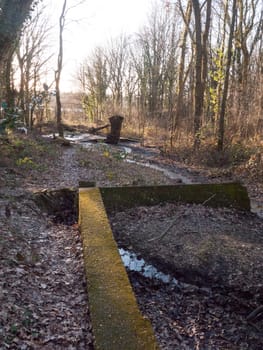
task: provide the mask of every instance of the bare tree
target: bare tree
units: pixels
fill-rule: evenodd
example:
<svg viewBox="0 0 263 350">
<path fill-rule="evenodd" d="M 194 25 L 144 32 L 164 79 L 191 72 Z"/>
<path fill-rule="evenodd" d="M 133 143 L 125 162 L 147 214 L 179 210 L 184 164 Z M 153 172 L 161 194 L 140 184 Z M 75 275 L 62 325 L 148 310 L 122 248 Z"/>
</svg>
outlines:
<svg viewBox="0 0 263 350">
<path fill-rule="evenodd" d="M 194 143 L 194 148 L 198 148 L 200 141 L 200 135 L 201 119 L 203 110 L 203 106 L 204 88 L 202 80 L 202 38 L 201 15 L 201 10 L 199 2 L 200 1 L 192 0 L 193 10 L 194 8 L 195 24 L 195 102 L 194 109 L 195 107 L 194 114 L 194 136 L 195 134 Z"/>
<path fill-rule="evenodd" d="M 134 63 L 138 76 L 138 81 L 140 88 L 141 104 L 142 108 L 146 109 L 148 116 L 153 120 L 160 120 L 163 116 L 168 103 L 173 110 L 174 103 L 172 100 L 174 93 L 176 77 L 176 61 L 178 36 L 175 29 L 176 23 L 174 13 L 165 9 L 156 8 L 154 8 L 150 18 L 148 26 L 146 26 L 139 32 L 138 37 L 137 44 L 132 55 L 134 59 Z"/>
<path fill-rule="evenodd" d="M 67 4 L 67 0 L 64 0 L 61 13 L 59 19 L 59 50 L 57 62 L 57 69 L 55 72 L 56 97 L 56 115 L 57 129 L 60 137 L 63 137 L 64 133 L 63 131 L 62 118 L 62 109 L 60 93 L 60 82 L 62 69 L 63 61 L 63 34 L 65 26 L 65 19 Z"/>
<path fill-rule="evenodd" d="M 253 0 L 251 1 L 237 1 L 237 23 L 236 30 L 234 34 L 234 50 L 233 69 L 236 75 L 235 77 L 235 89 L 237 90 L 236 99 L 236 114 L 238 117 L 238 122 L 240 131 L 243 136 L 248 137 L 248 128 L 250 116 L 253 112 L 251 110 L 251 105 L 254 107 L 255 103 L 251 104 L 252 100 L 256 100 L 253 93 L 254 89 L 251 89 L 251 79 L 253 68 L 253 54 L 259 41 L 263 34 L 263 6 L 261 1 L 261 11 L 260 8 L 260 0 Z"/>
<path fill-rule="evenodd" d="M 68 6 L 68 4 L 67 0 L 64 0 L 61 12 L 59 19 L 59 48 L 57 62 L 57 68 L 55 72 L 56 99 L 56 115 L 57 129 L 60 137 L 63 137 L 64 133 L 63 131 L 62 116 L 62 109 L 60 89 L 60 83 L 62 70 L 63 66 L 64 50 L 63 36 L 66 23 L 66 18 L 68 13 L 74 8 L 82 4 L 85 0 L 81 0 L 77 1 L 70 6 Z"/>
<path fill-rule="evenodd" d="M 78 79 L 81 83 L 83 95 L 83 102 L 86 114 L 92 122 L 97 122 L 102 119 L 105 113 L 105 105 L 107 98 L 107 91 L 109 87 L 109 83 L 107 61 L 105 51 L 102 47 L 96 47 L 91 56 L 85 60 L 82 64 L 78 75 Z"/>
<path fill-rule="evenodd" d="M 125 72 L 124 90 L 125 100 L 126 98 L 127 107 L 128 119 L 130 120 L 132 116 L 132 110 L 136 105 L 136 93 L 138 85 L 137 86 L 138 80 L 138 76 L 137 76 L 132 57 L 130 50 L 129 53 L 126 65 L 127 65 L 127 68 Z"/>
<path fill-rule="evenodd" d="M 124 76 L 125 77 L 126 66 L 128 50 L 128 39 L 125 35 L 121 35 L 120 37 L 116 39 L 111 41 L 106 56 L 108 66 L 109 80 L 109 87 L 112 93 L 113 103 L 114 109 L 122 108 L 123 102 Z"/>
<path fill-rule="evenodd" d="M 200 143 L 200 134 L 201 120 L 203 112 L 205 87 L 207 75 L 207 41 L 210 27 L 211 15 L 211 0 L 206 0 L 206 14 L 205 29 L 202 35 L 201 9 L 201 7 L 198 0 L 192 0 L 192 4 L 194 12 L 195 22 L 195 92 L 194 131 L 194 148 L 198 148 Z"/>
<path fill-rule="evenodd" d="M 180 117 L 182 113 L 183 99 L 185 82 L 187 77 L 185 70 L 185 66 L 187 47 L 186 49 L 187 41 L 187 37 L 189 33 L 192 37 L 192 34 L 189 29 L 192 11 L 192 4 L 191 0 L 189 0 L 187 4 L 186 12 L 184 13 L 182 6 L 181 1 L 179 1 L 180 12 L 183 17 L 185 23 L 184 28 L 181 33 L 180 44 L 180 49 L 181 51 L 179 61 L 177 89 L 177 97 L 176 110 L 172 120 L 171 130 L 170 143 L 171 147 L 173 147 L 173 143 L 175 131 L 178 126 Z"/>
<path fill-rule="evenodd" d="M 47 42 L 50 28 L 48 25 L 47 20 L 43 15 L 44 7 L 37 7 L 33 13 L 31 19 L 26 24 L 23 29 L 19 44 L 16 50 L 16 56 L 18 63 L 20 76 L 19 99 L 18 103 L 20 107 L 24 112 L 24 119 L 26 125 L 31 128 L 33 126 L 32 111 L 34 104 L 34 98 L 42 92 L 43 88 L 40 80 L 41 74 L 41 70 L 47 63 L 52 56 L 46 54 Z"/>
<path fill-rule="evenodd" d="M 227 57 L 226 64 L 226 68 L 224 82 L 223 92 L 221 104 L 220 109 L 219 121 L 218 138 L 218 142 L 217 146 L 219 151 L 222 151 L 224 146 L 224 142 L 225 122 L 225 115 L 227 99 L 228 91 L 229 80 L 230 70 L 232 55 L 232 46 L 234 34 L 235 24 L 237 12 L 237 7 L 236 0 L 233 0 L 232 5 L 232 16 L 231 20 L 229 36 L 228 41 Z"/>
</svg>

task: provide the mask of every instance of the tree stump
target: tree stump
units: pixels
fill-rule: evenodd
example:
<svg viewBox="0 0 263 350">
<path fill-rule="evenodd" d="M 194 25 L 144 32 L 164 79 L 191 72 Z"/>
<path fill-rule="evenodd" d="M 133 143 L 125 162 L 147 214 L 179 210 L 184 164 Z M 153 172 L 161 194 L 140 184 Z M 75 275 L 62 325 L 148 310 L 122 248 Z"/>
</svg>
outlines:
<svg viewBox="0 0 263 350">
<path fill-rule="evenodd" d="M 109 118 L 111 128 L 110 132 L 107 136 L 106 141 L 106 143 L 113 144 L 118 144 L 120 138 L 120 134 L 123 120 L 124 120 L 124 117 L 117 115 L 115 115 Z"/>
</svg>

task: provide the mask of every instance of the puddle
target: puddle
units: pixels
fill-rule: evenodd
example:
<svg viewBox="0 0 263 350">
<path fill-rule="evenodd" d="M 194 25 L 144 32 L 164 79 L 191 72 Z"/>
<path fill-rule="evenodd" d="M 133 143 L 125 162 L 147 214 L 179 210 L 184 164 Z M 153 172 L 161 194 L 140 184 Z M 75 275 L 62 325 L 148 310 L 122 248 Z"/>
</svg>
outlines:
<svg viewBox="0 0 263 350">
<path fill-rule="evenodd" d="M 55 134 L 50 134 L 42 135 L 43 138 L 54 138 L 54 136 L 57 137 L 59 136 L 58 133 L 53 133 Z"/>
<path fill-rule="evenodd" d="M 91 142 L 98 141 L 104 141 L 105 137 L 100 136 L 98 135 L 94 135 L 87 133 L 75 133 L 65 132 L 64 137 L 65 139 L 74 143 L 78 143 L 80 144 L 88 142 L 93 143 Z M 57 133 L 53 133 L 55 134 L 48 134 L 42 136 L 45 138 L 50 138 L 59 137 L 59 134 Z"/>
<path fill-rule="evenodd" d="M 175 278 L 168 274 L 165 274 L 157 270 L 153 265 L 147 264 L 145 260 L 141 258 L 140 258 L 134 253 L 129 251 L 122 248 L 120 248 L 119 251 L 121 257 L 124 265 L 127 269 L 131 271 L 135 271 L 140 273 L 145 277 L 152 279 L 156 279 L 168 284 L 174 285 L 178 285 L 178 281 Z"/>
<path fill-rule="evenodd" d="M 122 147 L 125 153 L 127 154 L 131 154 L 132 153 L 132 149 L 129 147 L 123 146 L 125 147 Z"/>
</svg>

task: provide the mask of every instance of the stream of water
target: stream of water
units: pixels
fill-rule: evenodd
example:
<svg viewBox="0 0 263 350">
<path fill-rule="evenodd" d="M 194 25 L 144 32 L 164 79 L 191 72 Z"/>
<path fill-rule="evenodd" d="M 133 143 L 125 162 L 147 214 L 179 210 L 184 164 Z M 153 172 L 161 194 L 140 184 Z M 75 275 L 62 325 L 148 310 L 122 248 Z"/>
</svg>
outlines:
<svg viewBox="0 0 263 350">
<path fill-rule="evenodd" d="M 127 162 L 136 164 L 150 168 L 161 172 L 166 176 L 171 179 L 176 180 L 181 180 L 182 183 L 187 184 L 191 184 L 192 182 L 190 179 L 182 175 L 177 172 L 168 170 L 162 167 L 155 164 L 152 164 L 148 162 L 141 162 L 130 159 L 126 159 Z"/>
<path fill-rule="evenodd" d="M 144 159 L 140 161 L 133 159 L 133 155 L 137 154 L 134 148 L 124 145 L 119 144 L 117 147 L 118 151 L 123 155 L 123 160 L 129 163 L 131 163 L 146 167 L 162 172 L 164 175 L 173 180 L 179 180 L 185 184 L 190 184 L 193 182 L 189 178 L 183 175 L 178 172 L 169 170 L 156 164 L 150 163 L 149 158 L 153 159 L 152 158 L 154 152 L 140 147 L 140 149 L 137 153 Z M 82 147 L 88 148 L 91 147 L 95 147 L 94 140 L 104 140 L 104 137 L 99 136 L 95 135 L 83 134 L 76 135 L 70 134 L 65 137 L 69 140 L 82 145 Z M 104 147 L 109 147 L 111 146 L 105 143 Z"/>
</svg>

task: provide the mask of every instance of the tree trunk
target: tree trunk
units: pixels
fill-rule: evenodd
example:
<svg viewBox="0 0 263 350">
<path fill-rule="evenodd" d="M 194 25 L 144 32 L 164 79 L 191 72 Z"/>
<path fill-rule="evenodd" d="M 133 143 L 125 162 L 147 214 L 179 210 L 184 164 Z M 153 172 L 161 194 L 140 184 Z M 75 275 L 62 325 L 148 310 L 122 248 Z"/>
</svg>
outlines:
<svg viewBox="0 0 263 350">
<path fill-rule="evenodd" d="M 107 135 L 107 137 L 106 142 L 110 144 L 118 144 L 120 137 L 120 135 L 122 124 L 124 117 L 117 115 L 110 117 L 109 119 L 111 127 L 110 134 Z"/>
<path fill-rule="evenodd" d="M 9 54 L 9 56 L 7 57 L 5 69 L 5 79 L 6 97 L 6 101 L 9 109 L 10 108 L 14 107 L 15 100 L 14 91 L 14 89 L 12 75 L 12 62 L 13 50 L 11 51 L 10 49 Z"/>
<path fill-rule="evenodd" d="M 207 0 L 206 9 L 206 17 L 205 28 L 202 37 L 202 74 L 203 94 L 207 94 L 207 85 L 208 65 L 208 58 L 207 47 L 209 34 L 211 21 L 211 14 L 212 0 Z M 204 97 L 203 95 L 203 99 L 204 101 Z"/>
<path fill-rule="evenodd" d="M 201 16 L 201 11 L 199 2 L 195 0 L 192 0 L 193 7 L 195 20 L 195 56 L 196 54 L 195 61 L 195 76 L 194 109 L 194 149 L 198 149 L 200 144 L 200 134 L 201 120 L 203 109 L 203 103 L 204 89 L 202 79 L 202 39 Z"/>
<path fill-rule="evenodd" d="M 227 60 L 226 65 L 226 69 L 225 74 L 223 91 L 221 104 L 220 109 L 219 122 L 218 137 L 218 141 L 217 145 L 218 151 L 222 151 L 224 146 L 225 123 L 225 115 L 227 99 L 229 80 L 230 70 L 232 55 L 232 46 L 234 31 L 235 23 L 237 12 L 236 0 L 233 0 L 232 9 L 232 17 L 228 42 Z"/>
<path fill-rule="evenodd" d="M 59 49 L 58 60 L 57 71 L 55 72 L 56 94 L 56 112 L 57 130 L 60 137 L 63 137 L 64 135 L 62 121 L 61 98 L 60 97 L 60 80 L 62 68 L 63 58 L 63 33 L 65 25 L 65 15 L 67 3 L 67 0 L 64 0 L 64 1 L 61 14 L 59 20 Z"/>
<path fill-rule="evenodd" d="M 192 5 L 191 0 L 188 1 L 187 8 L 185 18 L 186 21 L 184 30 L 183 31 L 181 38 L 180 48 L 181 48 L 180 60 L 179 69 L 178 79 L 177 90 L 177 100 L 176 111 L 174 117 L 172 121 L 171 136 L 170 140 L 171 148 L 173 147 L 173 142 L 175 131 L 178 126 L 178 124 L 182 111 L 183 102 L 183 98 L 185 82 L 185 77 L 184 79 L 185 71 L 186 45 L 187 35 L 189 31 L 189 25 L 191 17 L 192 11 Z"/>
<path fill-rule="evenodd" d="M 16 40 L 25 19 L 29 13 L 33 0 L 25 0 L 21 1 L 13 0 L 6 1 L 1 1 L 0 24 L 0 63 L 10 54 L 9 50 L 12 49 L 13 45 Z"/>
</svg>

